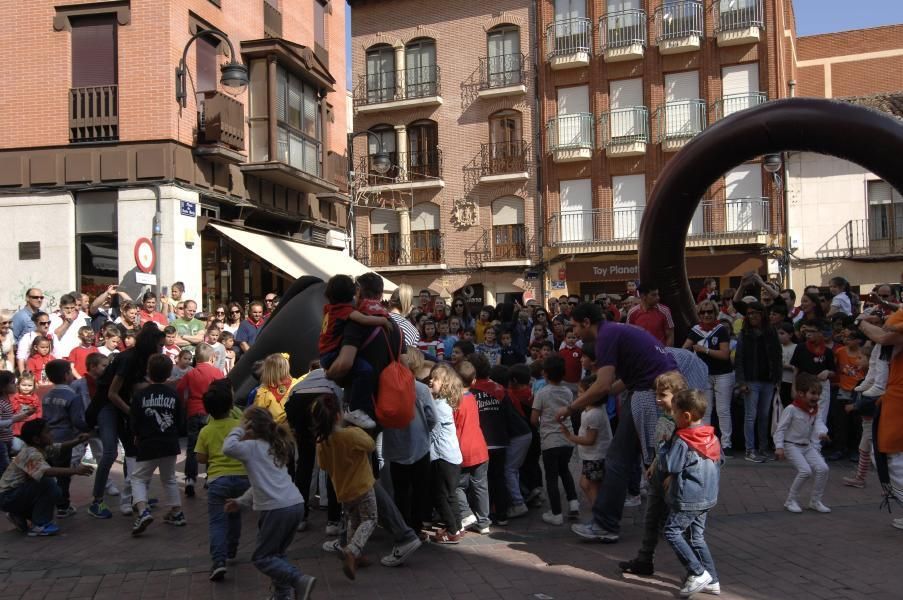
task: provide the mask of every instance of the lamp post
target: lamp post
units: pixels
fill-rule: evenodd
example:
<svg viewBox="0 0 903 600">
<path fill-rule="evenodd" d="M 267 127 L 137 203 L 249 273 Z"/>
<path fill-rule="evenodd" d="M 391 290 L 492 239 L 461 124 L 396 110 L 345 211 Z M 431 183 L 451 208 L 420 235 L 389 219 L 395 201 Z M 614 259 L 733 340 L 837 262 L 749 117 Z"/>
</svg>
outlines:
<svg viewBox="0 0 903 600">
<path fill-rule="evenodd" d="M 198 37 L 209 37 L 218 38 L 228 44 L 230 61 L 221 67 L 221 84 L 234 93 L 239 93 L 248 85 L 249 79 L 247 67 L 236 60 L 236 53 L 232 43 L 224 32 L 214 29 L 200 30 L 189 39 L 184 48 L 182 57 L 176 70 L 176 98 L 183 108 L 187 106 L 187 68 L 186 57 L 190 46 Z"/>
<path fill-rule="evenodd" d="M 770 246 L 764 249 L 766 254 L 777 261 L 782 287 L 790 287 L 790 265 L 792 253 L 790 246 L 788 223 L 788 215 L 784 182 L 780 172 L 784 166 L 783 153 L 774 153 L 763 156 L 763 169 L 772 175 L 773 181 L 780 200 L 784 226 L 783 244 L 779 246 Z"/>
<path fill-rule="evenodd" d="M 392 165 L 391 158 L 388 153 L 384 151 L 381 138 L 373 132 L 368 130 L 362 130 L 362 131 L 349 133 L 347 139 L 348 168 L 349 188 L 351 200 L 349 210 L 349 231 L 351 239 L 349 246 L 350 255 L 353 258 L 355 254 L 354 231 L 355 185 L 355 169 L 354 164 L 353 141 L 355 138 L 363 135 L 373 136 L 377 143 L 377 152 L 372 155 L 371 165 L 376 174 L 383 175 L 388 172 Z"/>
</svg>

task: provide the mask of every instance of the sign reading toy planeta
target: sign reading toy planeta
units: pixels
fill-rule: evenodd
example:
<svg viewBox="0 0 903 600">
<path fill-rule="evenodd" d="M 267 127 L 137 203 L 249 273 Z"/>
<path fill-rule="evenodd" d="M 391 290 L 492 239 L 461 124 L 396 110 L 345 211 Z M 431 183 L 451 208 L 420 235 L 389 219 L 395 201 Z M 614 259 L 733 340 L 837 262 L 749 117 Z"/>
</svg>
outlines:
<svg viewBox="0 0 903 600">
<path fill-rule="evenodd" d="M 764 272 L 765 262 L 763 257 L 744 254 L 726 254 L 722 255 L 690 256 L 686 258 L 688 276 L 692 278 L 705 277 L 726 277 L 744 274 L 749 271 Z M 571 261 L 566 264 L 567 281 L 572 282 L 607 281 L 624 281 L 639 279 L 639 269 L 637 258 L 629 259 L 598 260 L 590 261 Z"/>
</svg>

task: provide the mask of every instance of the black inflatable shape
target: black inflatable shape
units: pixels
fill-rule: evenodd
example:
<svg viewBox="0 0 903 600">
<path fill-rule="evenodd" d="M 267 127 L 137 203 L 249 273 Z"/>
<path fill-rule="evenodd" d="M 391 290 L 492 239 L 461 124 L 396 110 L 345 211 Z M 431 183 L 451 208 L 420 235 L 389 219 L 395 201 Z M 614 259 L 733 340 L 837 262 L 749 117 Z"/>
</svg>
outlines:
<svg viewBox="0 0 903 600">
<path fill-rule="evenodd" d="M 291 373 L 297 374 L 306 372 L 310 361 L 318 358 L 318 338 L 322 323 L 325 283 L 319 278 L 311 276 L 303 276 L 296 280 L 281 298 L 279 305 L 261 329 L 255 342 L 230 372 L 228 376 L 233 385 L 236 398 L 244 399 L 257 383 L 252 374 L 253 363 L 273 353 L 286 352 L 290 354 Z"/>
<path fill-rule="evenodd" d="M 639 265 L 641 281 L 653 282 L 659 286 L 662 302 L 672 308 L 675 325 L 675 341 L 682 341 L 696 320 L 694 297 L 689 286 L 685 263 L 686 234 L 696 207 L 708 188 L 733 167 L 765 154 L 787 151 L 807 151 L 835 156 L 863 166 L 903 192 L 903 124 L 877 111 L 838 101 L 799 98 L 774 101 L 735 113 L 703 131 L 678 152 L 662 171 L 651 194 L 641 225 L 639 243 Z"/>
</svg>

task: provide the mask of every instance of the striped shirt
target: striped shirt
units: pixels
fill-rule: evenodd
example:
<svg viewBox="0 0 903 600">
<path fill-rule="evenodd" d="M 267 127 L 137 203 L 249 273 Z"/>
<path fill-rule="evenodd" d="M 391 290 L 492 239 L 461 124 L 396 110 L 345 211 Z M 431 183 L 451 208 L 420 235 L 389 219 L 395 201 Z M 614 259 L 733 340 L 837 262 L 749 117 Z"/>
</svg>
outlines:
<svg viewBox="0 0 903 600">
<path fill-rule="evenodd" d="M 389 316 L 396 324 L 400 329 L 403 335 L 405 346 L 416 346 L 420 339 L 420 334 L 417 328 L 407 319 L 398 313 L 390 312 Z"/>
<path fill-rule="evenodd" d="M 653 308 L 646 310 L 640 305 L 636 305 L 628 312 L 627 319 L 628 324 L 639 326 L 647 331 L 663 344 L 667 344 L 667 330 L 675 328 L 670 309 L 658 302 Z"/>
</svg>

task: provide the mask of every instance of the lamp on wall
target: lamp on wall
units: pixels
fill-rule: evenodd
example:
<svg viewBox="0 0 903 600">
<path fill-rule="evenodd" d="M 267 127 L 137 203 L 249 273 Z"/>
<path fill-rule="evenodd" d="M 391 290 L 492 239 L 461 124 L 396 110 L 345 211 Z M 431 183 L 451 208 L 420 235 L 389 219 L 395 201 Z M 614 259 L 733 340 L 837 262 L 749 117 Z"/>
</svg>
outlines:
<svg viewBox="0 0 903 600">
<path fill-rule="evenodd" d="M 194 34 L 186 44 L 179 65 L 176 70 L 176 98 L 183 108 L 187 106 L 187 65 L 186 60 L 188 49 L 197 38 L 206 36 L 220 39 L 228 45 L 230 62 L 222 66 L 220 83 L 232 94 L 238 94 L 248 85 L 249 79 L 248 70 L 246 66 L 236 60 L 234 46 L 224 32 L 214 29 L 203 29 Z"/>
<path fill-rule="evenodd" d="M 380 176 L 384 175 L 393 167 L 391 157 L 384 149 L 381 138 L 373 132 L 368 130 L 361 131 L 349 133 L 347 138 L 348 176 L 351 200 L 349 209 L 348 222 L 349 235 L 351 242 L 349 250 L 352 257 L 354 257 L 354 211 L 356 199 L 355 198 L 355 179 L 353 145 L 353 141 L 356 137 L 364 135 L 371 136 L 377 141 L 377 152 L 370 156 L 370 167 Z"/>
</svg>

